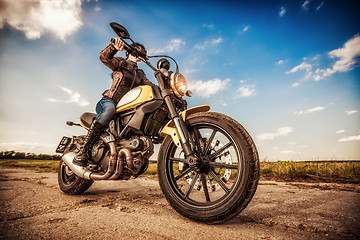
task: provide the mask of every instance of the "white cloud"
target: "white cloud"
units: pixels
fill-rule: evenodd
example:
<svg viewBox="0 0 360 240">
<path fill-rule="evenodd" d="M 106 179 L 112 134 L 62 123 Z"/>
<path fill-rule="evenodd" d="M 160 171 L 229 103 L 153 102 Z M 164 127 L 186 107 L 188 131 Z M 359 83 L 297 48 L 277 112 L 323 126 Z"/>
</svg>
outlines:
<svg viewBox="0 0 360 240">
<path fill-rule="evenodd" d="M 283 17 L 286 13 L 286 8 L 285 7 L 281 7 L 279 14 L 280 17 Z"/>
<path fill-rule="evenodd" d="M 169 43 L 165 47 L 158 49 L 150 49 L 149 52 L 151 54 L 167 53 L 171 52 L 178 51 L 187 43 L 181 39 L 171 39 Z"/>
<path fill-rule="evenodd" d="M 355 110 L 350 110 L 346 111 L 347 116 L 348 115 L 351 115 L 356 113 L 359 111 Z"/>
<path fill-rule="evenodd" d="M 338 142 L 342 142 L 355 141 L 360 141 L 360 135 L 356 136 L 351 136 L 339 139 Z"/>
<path fill-rule="evenodd" d="M 336 49 L 328 53 L 329 57 L 339 59 L 330 67 L 324 68 L 322 69 L 318 68 L 314 71 L 310 71 L 313 65 L 320 65 L 316 62 L 312 65 L 308 63 L 304 62 L 285 73 L 287 74 L 296 72 L 300 70 L 306 70 L 307 72 L 303 80 L 312 79 L 315 81 L 319 81 L 327 78 L 338 72 L 346 72 L 351 70 L 355 68 L 357 61 L 357 59 L 360 55 L 360 34 L 356 35 L 345 43 L 342 48 Z M 310 60 L 313 61 L 318 61 L 320 56 L 316 56 Z M 305 61 L 307 58 L 304 58 Z"/>
<path fill-rule="evenodd" d="M 310 71 L 312 69 L 312 65 L 308 64 L 310 63 L 303 62 L 302 63 L 290 70 L 291 71 L 286 72 L 286 74 L 293 73 L 298 72 L 296 71 L 303 70 Z"/>
<path fill-rule="evenodd" d="M 212 24 L 207 24 L 205 23 L 201 26 L 204 28 L 206 28 L 212 30 L 214 29 L 214 25 Z"/>
<path fill-rule="evenodd" d="M 307 110 L 307 113 L 311 113 L 324 110 L 326 108 L 322 106 L 320 106 L 310 109 Z"/>
<path fill-rule="evenodd" d="M 319 81 L 324 79 L 337 72 L 335 70 L 331 68 L 321 69 L 318 68 L 314 73 L 312 72 L 309 73 L 307 77 L 307 79 L 313 78 L 312 79 L 315 81 Z"/>
<path fill-rule="evenodd" d="M 342 129 L 343 130 L 340 130 L 336 131 L 336 134 L 344 133 L 346 131 Z"/>
<path fill-rule="evenodd" d="M 292 87 L 298 87 L 300 85 L 297 81 L 296 83 L 292 84 Z"/>
<path fill-rule="evenodd" d="M 330 58 L 340 58 L 333 66 L 332 70 L 336 72 L 346 72 L 353 69 L 354 66 L 356 62 L 356 58 L 360 56 L 360 35 L 355 35 L 354 37 L 349 40 L 344 44 L 342 48 L 336 49 L 330 52 L 329 53 Z"/>
<path fill-rule="evenodd" d="M 0 0 L 1 7 L 0 10 L 0 30 L 6 23 L 14 29 L 24 32 L 27 38 L 32 40 L 39 39 L 44 34 L 50 34 L 59 38 L 64 41 L 65 41 L 67 37 L 78 30 L 83 24 L 81 18 L 81 0 L 59 0 L 55 1 L 47 0 L 24 0 L 20 1 L 8 0 Z"/>
<path fill-rule="evenodd" d="M 327 108 L 324 107 L 322 106 L 318 106 L 310 109 L 304 110 L 306 111 L 302 110 L 298 112 L 293 113 L 296 115 L 298 115 L 309 114 L 315 112 L 321 111 Z"/>
<path fill-rule="evenodd" d="M 277 63 L 277 65 L 280 65 L 284 63 L 286 61 L 282 60 L 279 60 Z"/>
<path fill-rule="evenodd" d="M 223 38 L 219 37 L 220 38 L 214 39 L 211 41 L 213 45 L 219 44 L 219 43 L 223 42 Z"/>
<path fill-rule="evenodd" d="M 310 4 L 310 0 L 306 0 L 302 5 L 301 7 L 305 10 L 307 11 L 308 9 L 308 5 Z"/>
<path fill-rule="evenodd" d="M 81 98 L 81 95 L 78 93 L 74 93 L 73 95 L 72 93 L 70 100 L 67 101 L 67 103 L 76 103 L 81 106 L 85 106 L 89 105 L 89 102 Z"/>
<path fill-rule="evenodd" d="M 67 88 L 63 87 L 59 85 L 58 86 L 59 88 L 65 92 L 70 95 L 74 92 L 73 91 Z"/>
<path fill-rule="evenodd" d="M 200 50 L 204 50 L 210 46 L 213 46 L 218 44 L 224 41 L 223 38 L 219 37 L 219 38 L 208 40 L 201 44 L 196 44 L 194 47 L 194 49 Z"/>
<path fill-rule="evenodd" d="M 194 95 L 198 95 L 203 98 L 207 98 L 215 94 L 220 91 L 224 90 L 228 85 L 230 83 L 230 79 L 220 80 L 222 79 L 216 78 L 208 81 L 201 81 L 201 80 L 191 83 L 189 83 L 189 89 L 195 93 Z"/>
<path fill-rule="evenodd" d="M 255 87 L 255 85 L 245 85 L 247 86 L 242 86 L 237 89 L 237 93 L 238 93 L 240 94 L 236 96 L 238 97 L 247 97 L 252 96 L 256 94 Z"/>
<path fill-rule="evenodd" d="M 324 4 L 324 2 L 320 2 L 322 3 L 315 9 L 315 11 L 319 11 L 320 9 Z"/>
<path fill-rule="evenodd" d="M 60 102 L 58 103 L 64 102 L 64 101 L 53 98 L 49 98 L 48 101 L 53 102 Z"/>
<path fill-rule="evenodd" d="M 356 35 L 346 42 L 343 47 L 329 52 L 328 54 L 330 58 L 340 58 L 333 65 L 331 68 L 321 69 L 317 69 L 312 77 L 316 81 L 320 80 L 325 79 L 338 72 L 345 72 L 349 71 L 353 69 L 357 61 L 357 59 L 360 55 L 360 35 Z"/>
<path fill-rule="evenodd" d="M 80 106 L 85 106 L 89 105 L 89 102 L 83 98 L 82 98 L 80 94 L 62 86 L 58 85 L 58 89 L 59 88 L 63 91 L 69 95 L 70 95 L 70 99 L 68 100 L 61 100 L 53 98 L 49 98 L 48 101 L 52 102 L 65 103 L 76 103 Z"/>
<path fill-rule="evenodd" d="M 243 28 L 243 32 L 247 32 L 249 29 L 249 25 L 248 25 Z"/>
<path fill-rule="evenodd" d="M 294 128 L 288 127 L 278 128 L 275 132 L 268 133 L 264 133 L 257 135 L 257 140 L 260 141 L 268 140 L 272 140 L 278 137 L 282 136 L 286 136 L 295 130 L 292 129 Z"/>
<path fill-rule="evenodd" d="M 194 49 L 200 50 L 204 50 L 205 49 L 205 45 L 196 44 L 194 47 Z"/>
</svg>

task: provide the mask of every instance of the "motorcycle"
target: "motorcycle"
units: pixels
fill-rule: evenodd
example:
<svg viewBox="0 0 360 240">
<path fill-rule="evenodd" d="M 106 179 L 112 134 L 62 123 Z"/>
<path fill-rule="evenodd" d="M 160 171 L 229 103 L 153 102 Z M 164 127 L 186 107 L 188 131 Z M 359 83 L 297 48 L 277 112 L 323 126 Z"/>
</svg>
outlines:
<svg viewBox="0 0 360 240">
<path fill-rule="evenodd" d="M 90 188 L 95 180 L 126 180 L 137 177 L 145 172 L 149 164 L 149 158 L 154 154 L 154 144 L 160 144 L 157 161 L 158 180 L 162 191 L 170 205 L 179 213 L 193 220 L 213 224 L 228 220 L 238 215 L 249 204 L 257 188 L 259 177 L 259 159 L 256 147 L 249 133 L 238 122 L 226 115 L 209 111 L 210 107 L 206 105 L 189 108 L 183 97 L 192 95 L 191 91 L 187 89 L 186 81 L 183 75 L 179 73 L 179 67 L 175 59 L 167 55 L 147 56 L 133 48 L 126 40 L 133 42 L 128 31 L 123 26 L 112 22 L 110 26 L 125 44 L 125 50 L 133 50 L 144 63 L 152 69 L 159 86 L 139 86 L 126 93 L 116 106 L 116 114 L 106 129 L 104 129 L 90 151 L 88 165 L 84 167 L 73 164 L 73 160 L 83 143 L 85 136 L 63 137 L 55 151 L 62 154 L 58 174 L 58 183 L 61 190 L 68 194 L 74 195 L 81 194 Z M 78 123 L 66 122 L 71 126 L 80 126 L 88 130 L 96 114 L 87 112 L 82 114 Z M 169 58 L 176 64 L 176 72 L 171 72 Z M 155 68 L 150 62 L 150 58 L 160 58 Z"/>
</svg>

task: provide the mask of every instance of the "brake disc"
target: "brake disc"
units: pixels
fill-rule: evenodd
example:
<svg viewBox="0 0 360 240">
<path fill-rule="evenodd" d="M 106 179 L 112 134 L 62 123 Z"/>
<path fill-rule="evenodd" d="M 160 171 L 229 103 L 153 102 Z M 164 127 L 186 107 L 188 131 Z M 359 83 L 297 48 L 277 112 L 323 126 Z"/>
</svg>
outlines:
<svg viewBox="0 0 360 240">
<path fill-rule="evenodd" d="M 212 169 L 225 184 L 227 183 L 231 176 L 232 169 L 227 169 L 223 170 L 222 168 L 219 168 L 218 171 L 214 171 L 217 169 L 212 168 Z M 215 162 L 220 163 L 232 165 L 232 160 L 231 155 L 229 150 L 228 149 L 224 151 L 223 152 L 223 153 L 216 158 Z M 222 189 L 221 187 L 214 179 L 210 179 L 209 175 L 207 175 L 206 178 L 207 187 L 209 192 L 214 192 L 220 189 Z M 211 144 L 210 147 L 210 154 L 223 147 L 225 145 L 219 141 L 214 139 Z M 195 186 L 194 184 L 194 189 L 196 189 L 199 191 L 204 191 L 202 182 L 200 176 L 196 181 Z M 192 172 L 186 175 L 185 174 L 186 181 L 190 184 L 192 183 L 194 175 L 196 175 Z M 180 164 L 179 167 L 180 169 Z"/>
</svg>

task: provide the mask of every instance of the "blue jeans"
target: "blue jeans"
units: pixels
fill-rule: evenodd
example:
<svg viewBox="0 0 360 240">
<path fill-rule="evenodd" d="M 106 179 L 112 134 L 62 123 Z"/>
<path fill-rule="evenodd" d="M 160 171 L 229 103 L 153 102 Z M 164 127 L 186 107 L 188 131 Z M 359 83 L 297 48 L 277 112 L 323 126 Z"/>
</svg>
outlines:
<svg viewBox="0 0 360 240">
<path fill-rule="evenodd" d="M 114 102 L 108 99 L 102 99 L 97 103 L 96 108 L 96 113 L 98 114 L 96 118 L 94 119 L 97 120 L 101 125 L 105 126 L 109 126 L 108 125 L 116 113 L 116 107 Z"/>
</svg>

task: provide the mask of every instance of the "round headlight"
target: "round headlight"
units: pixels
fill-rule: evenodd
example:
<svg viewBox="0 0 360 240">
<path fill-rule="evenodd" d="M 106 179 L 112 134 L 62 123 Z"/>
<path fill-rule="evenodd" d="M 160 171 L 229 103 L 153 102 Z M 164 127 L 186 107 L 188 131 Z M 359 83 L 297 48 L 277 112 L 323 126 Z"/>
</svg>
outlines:
<svg viewBox="0 0 360 240">
<path fill-rule="evenodd" d="M 180 97 L 184 96 L 187 90 L 187 84 L 185 79 L 183 75 L 179 73 L 172 73 L 170 76 L 170 84 L 172 89 L 176 96 Z"/>
</svg>

